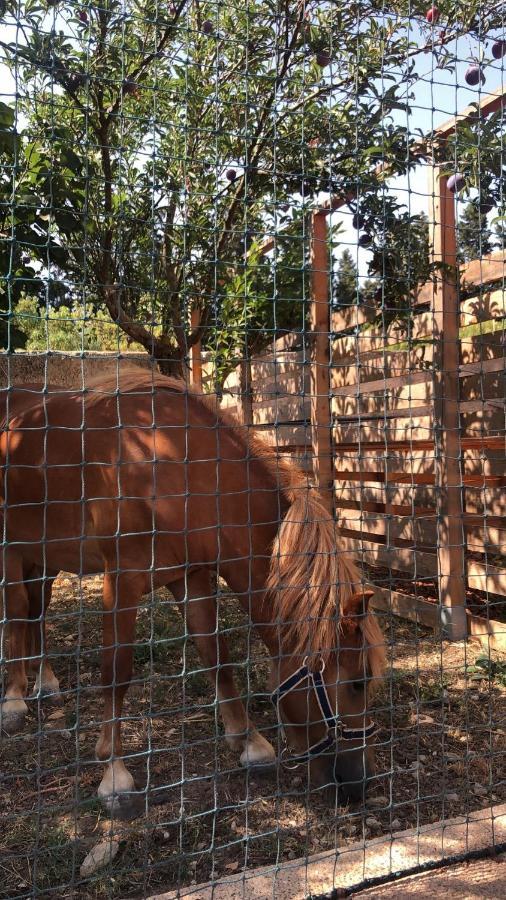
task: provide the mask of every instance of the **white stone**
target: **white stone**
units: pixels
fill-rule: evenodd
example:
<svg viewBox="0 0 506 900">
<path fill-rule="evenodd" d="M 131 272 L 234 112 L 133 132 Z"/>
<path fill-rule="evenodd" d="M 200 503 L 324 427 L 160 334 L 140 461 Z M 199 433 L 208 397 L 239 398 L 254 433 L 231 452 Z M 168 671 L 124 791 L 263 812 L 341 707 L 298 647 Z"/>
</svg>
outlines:
<svg viewBox="0 0 506 900">
<path fill-rule="evenodd" d="M 106 840 L 95 845 L 85 858 L 80 868 L 80 874 L 83 878 L 88 877 L 101 868 L 109 864 L 113 861 L 119 850 L 119 842 L 115 840 Z"/>
</svg>

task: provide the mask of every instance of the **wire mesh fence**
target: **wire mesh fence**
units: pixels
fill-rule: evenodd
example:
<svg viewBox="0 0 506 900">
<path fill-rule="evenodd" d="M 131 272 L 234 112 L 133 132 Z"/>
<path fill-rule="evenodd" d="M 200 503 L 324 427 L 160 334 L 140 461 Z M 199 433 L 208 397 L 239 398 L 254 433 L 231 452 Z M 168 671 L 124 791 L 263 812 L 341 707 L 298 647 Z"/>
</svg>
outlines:
<svg viewBox="0 0 506 900">
<path fill-rule="evenodd" d="M 0 186 L 0 273 L 2 530 L 0 896 L 10 897 L 309 897 L 353 893 L 390 879 L 502 848 L 506 843 L 506 633 L 505 488 L 504 6 L 478 3 L 301 3 L 106 3 L 4 2 L 1 13 Z"/>
</svg>

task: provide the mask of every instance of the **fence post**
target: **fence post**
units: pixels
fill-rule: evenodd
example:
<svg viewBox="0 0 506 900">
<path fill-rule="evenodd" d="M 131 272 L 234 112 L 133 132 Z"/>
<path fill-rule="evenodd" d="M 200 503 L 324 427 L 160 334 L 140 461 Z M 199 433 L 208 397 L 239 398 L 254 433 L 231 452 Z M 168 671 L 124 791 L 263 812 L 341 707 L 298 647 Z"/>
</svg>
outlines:
<svg viewBox="0 0 506 900">
<path fill-rule="evenodd" d="M 444 633 L 450 640 L 461 640 L 467 638 L 466 593 L 466 566 L 463 515 L 463 490 L 461 472 L 461 438 L 459 404 L 459 374 L 460 354 L 459 333 L 460 317 L 456 239 L 455 197 L 448 189 L 446 176 L 442 175 L 440 167 L 434 164 L 431 168 L 430 191 L 433 204 L 433 261 L 443 266 L 435 272 L 432 305 L 434 346 L 433 350 L 434 398 L 435 483 L 437 512 L 437 545 L 440 612 Z"/>
<path fill-rule="evenodd" d="M 191 347 L 191 373 L 193 386 L 201 391 L 202 387 L 202 351 L 201 338 Z M 200 325 L 200 311 L 197 307 L 191 310 L 191 330 L 192 332 Z"/>
<path fill-rule="evenodd" d="M 238 405 L 241 412 L 241 422 L 245 425 L 251 426 L 253 423 L 253 410 L 252 383 L 251 360 L 247 354 L 240 362 L 239 373 L 239 401 Z M 248 353 L 246 347 L 244 353 Z"/>
<path fill-rule="evenodd" d="M 310 241 L 311 289 L 310 319 L 311 323 L 311 367 L 310 374 L 311 396 L 311 422 L 313 453 L 313 472 L 327 509 L 333 515 L 334 505 L 334 465 L 332 445 L 331 385 L 330 374 L 330 336 L 329 255 L 327 235 L 327 223 L 325 211 L 312 213 Z"/>
</svg>

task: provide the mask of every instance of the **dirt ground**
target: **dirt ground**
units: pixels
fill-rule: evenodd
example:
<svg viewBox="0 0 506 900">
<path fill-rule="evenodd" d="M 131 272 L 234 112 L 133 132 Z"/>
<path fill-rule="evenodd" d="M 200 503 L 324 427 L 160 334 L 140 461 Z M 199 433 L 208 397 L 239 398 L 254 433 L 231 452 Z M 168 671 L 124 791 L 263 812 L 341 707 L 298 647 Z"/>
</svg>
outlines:
<svg viewBox="0 0 506 900">
<path fill-rule="evenodd" d="M 236 754 L 226 746 L 214 701 L 214 692 L 203 672 L 191 640 L 185 638 L 183 621 L 169 594 L 162 592 L 146 601 L 139 618 L 134 678 L 125 706 L 125 746 L 138 788 L 147 785 L 148 814 L 132 823 L 113 823 L 105 817 L 95 796 L 102 772 L 93 755 L 100 709 L 100 580 L 59 576 L 47 627 L 54 666 L 65 695 L 62 710 L 33 701 L 25 733 L 1 739 L 0 761 L 0 897 L 136 898 L 262 865 L 279 863 L 394 831 L 449 818 L 506 798 L 506 690 L 501 681 L 473 665 L 484 650 L 477 645 L 447 644 L 425 628 L 393 618 L 381 620 L 390 649 L 386 679 L 375 697 L 373 716 L 379 724 L 376 778 L 365 807 L 329 807 L 317 792 L 308 793 L 303 773 L 277 768 L 262 772 L 241 770 Z M 278 739 L 273 710 L 266 694 L 268 657 L 232 597 L 222 597 L 221 620 L 253 718 L 275 744 Z M 78 870 L 90 849 L 109 835 L 120 843 L 114 863 L 83 880 Z M 504 661 L 493 654 L 500 670 Z"/>
</svg>

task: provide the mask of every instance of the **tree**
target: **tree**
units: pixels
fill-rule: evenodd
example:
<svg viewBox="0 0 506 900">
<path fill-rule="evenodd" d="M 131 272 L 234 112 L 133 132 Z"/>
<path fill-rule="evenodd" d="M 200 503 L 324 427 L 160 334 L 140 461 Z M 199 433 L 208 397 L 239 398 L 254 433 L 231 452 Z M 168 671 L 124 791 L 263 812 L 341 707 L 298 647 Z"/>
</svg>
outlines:
<svg viewBox="0 0 506 900">
<path fill-rule="evenodd" d="M 62 304 L 55 308 L 42 309 L 36 297 L 22 297 L 17 303 L 13 320 L 16 328 L 23 337 L 23 345 L 27 351 L 108 351 L 143 350 L 139 345 L 132 345 L 125 333 L 112 322 L 106 311 L 75 304 L 71 307 Z"/>
<path fill-rule="evenodd" d="M 479 202 L 469 202 L 460 216 L 458 222 L 458 251 L 459 259 L 464 262 L 478 259 L 490 253 L 492 248 L 486 213 L 480 210 Z"/>
<path fill-rule="evenodd" d="M 256 347 L 271 331 L 303 321 L 306 308 L 305 265 L 292 265 L 293 245 L 275 251 L 275 260 L 260 264 L 257 251 L 264 234 L 277 230 L 287 208 L 300 210 L 291 232 L 307 253 L 307 213 L 320 193 L 354 196 L 370 217 L 382 223 L 384 185 L 374 172 L 379 156 L 392 173 L 406 172 L 419 158 L 406 125 L 409 90 L 419 77 L 412 63 L 418 55 L 433 51 L 441 68 L 455 66 L 451 43 L 462 34 L 478 38 L 501 23 L 500 9 L 484 11 L 474 0 L 445 6 L 445 34 L 435 47 L 433 31 L 424 21 L 425 6 L 392 0 L 387 10 L 375 0 L 358 4 L 322 4 L 314 0 L 289 4 L 247 2 L 236 6 L 179 0 L 160 5 L 156 0 L 110 0 L 80 9 L 66 0 L 6 0 L 5 22 L 22 22 L 22 41 L 1 45 L 16 76 L 17 108 L 28 120 L 22 139 L 25 154 L 31 158 L 35 216 L 44 224 L 34 251 L 15 222 L 12 236 L 15 243 L 25 242 L 30 257 L 46 255 L 38 270 L 46 289 L 46 304 L 89 302 L 105 310 L 124 333 L 152 353 L 164 371 L 182 373 L 190 347 L 200 338 L 223 361 L 249 351 L 248 329 L 257 329 Z M 385 243 L 385 229 L 373 229 L 373 252 L 393 261 L 404 253 Z M 411 18 L 418 10 L 424 39 L 412 42 Z M 17 207 L 25 174 L 18 163 L 13 172 Z M 405 235 L 390 222 L 388 240 L 405 242 Z M 200 308 L 200 325 L 190 327 L 190 310 Z M 252 263 L 243 256 L 252 242 L 256 246 Z M 380 275 L 395 284 L 395 274 Z M 463 160 L 471 169 L 474 157 Z"/>
<path fill-rule="evenodd" d="M 359 298 L 358 275 L 358 270 L 350 250 L 346 248 L 342 253 L 339 261 L 335 277 L 333 281 L 333 305 L 338 308 L 343 307 L 348 307 L 356 304 Z"/>
</svg>

